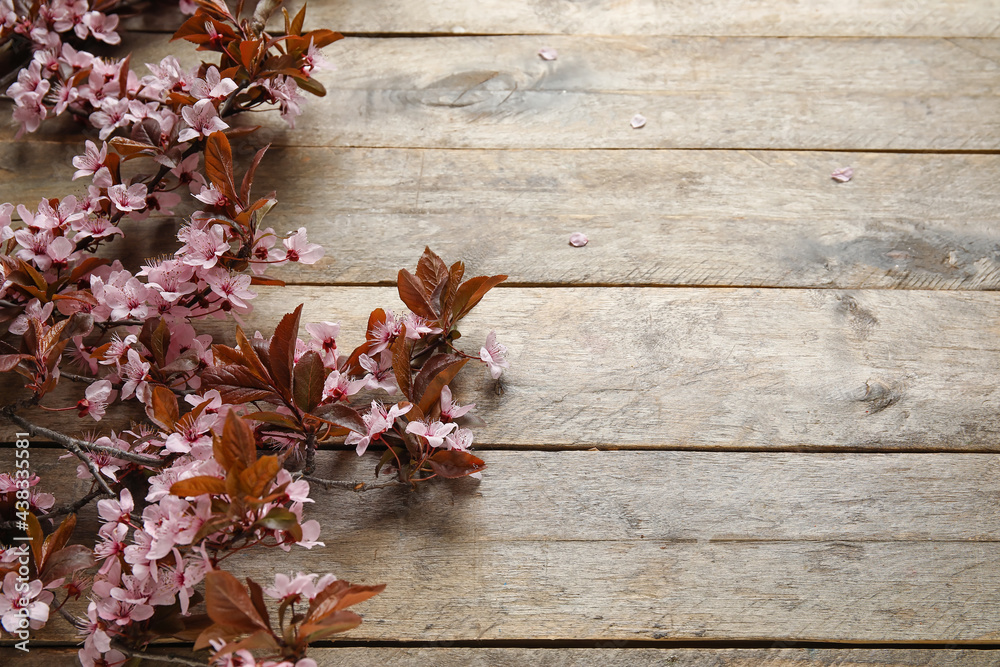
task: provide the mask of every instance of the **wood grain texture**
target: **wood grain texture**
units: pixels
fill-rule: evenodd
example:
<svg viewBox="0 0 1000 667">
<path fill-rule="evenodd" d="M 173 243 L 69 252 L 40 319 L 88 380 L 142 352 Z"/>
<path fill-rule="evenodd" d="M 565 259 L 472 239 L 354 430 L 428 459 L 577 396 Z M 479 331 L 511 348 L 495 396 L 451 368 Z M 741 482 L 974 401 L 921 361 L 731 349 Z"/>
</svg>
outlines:
<svg viewBox="0 0 1000 667">
<path fill-rule="evenodd" d="M 460 648 L 442 647 L 422 648 L 352 647 L 311 649 L 309 655 L 321 667 L 337 667 L 344 665 L 363 667 L 521 667 L 527 665 L 542 667 L 659 667 L 666 664 L 675 667 L 756 667 L 763 664 L 773 667 L 925 667 L 996 667 L 997 655 L 990 650 L 948 649 L 848 649 L 785 648 L 763 649 L 687 649 L 613 648 L 615 642 L 609 642 L 609 647 L 588 649 L 571 648 Z M 0 659 L 13 661 L 19 667 L 48 667 L 75 664 L 76 650 L 67 648 L 34 648 L 28 655 L 9 648 L 0 648 Z M 163 652 L 190 655 L 180 648 L 168 649 L 150 649 L 151 653 Z"/>
<path fill-rule="evenodd" d="M 992 510 L 999 496 L 1000 457 L 992 455 L 870 455 L 656 452 L 486 452 L 489 467 L 482 482 L 467 479 L 410 490 L 394 489 L 365 493 L 315 490 L 306 516 L 320 521 L 327 547 L 281 554 L 253 552 L 231 558 L 226 567 L 242 576 L 269 582 L 276 571 L 331 571 L 351 581 L 388 582 L 387 590 L 360 609 L 367 622 L 350 636 L 358 640 L 470 641 L 712 639 L 863 642 L 997 642 L 1000 638 L 1000 524 Z M 375 458 L 359 460 L 353 452 L 320 452 L 317 474 L 336 479 L 370 479 Z M 86 488 L 72 477 L 73 462 L 56 469 L 42 467 L 53 453 L 33 450 L 44 485 L 54 484 L 63 499 Z M 65 642 L 71 637 L 60 622 L 38 638 Z M 92 507 L 78 530 L 93 530 Z"/>
<path fill-rule="evenodd" d="M 539 40 L 531 36 L 420 39 L 344 39 L 327 49 L 338 70 L 321 75 L 331 94 L 311 103 L 293 132 L 277 117 L 256 114 L 246 121 L 265 125 L 261 140 L 280 145 L 467 148 L 685 148 L 864 150 L 997 150 L 1000 146 L 1000 99 L 998 95 L 1000 44 L 998 40 L 891 39 L 635 38 L 550 37 L 545 42 L 561 52 L 558 61 L 544 62 L 537 55 Z M 145 37 L 136 47 L 133 62 L 155 62 L 176 48 L 166 45 L 167 36 Z M 633 130 L 628 122 L 638 112 L 649 119 L 644 129 Z M 63 136 L 66 126 L 56 122 L 42 136 Z M 196 53 L 184 50 L 181 60 L 196 63 Z"/>
<path fill-rule="evenodd" d="M 477 431 L 477 442 L 494 447 L 604 447 L 756 449 L 823 449 L 996 451 L 1000 431 L 1000 352 L 995 343 L 1000 324 L 1000 293 L 978 292 L 605 288 L 505 289 L 494 290 L 463 324 L 463 347 L 475 354 L 491 328 L 508 348 L 511 367 L 501 396 L 480 368 L 468 368 L 454 385 L 461 401 L 475 401 L 490 424 Z M 400 307 L 393 288 L 290 287 L 262 290 L 248 328 L 271 331 L 281 315 L 303 301 L 303 321 L 341 321 L 345 350 L 357 345 L 368 313 L 377 306 Z M 93 426 L 48 412 L 38 417 L 43 424 L 76 431 Z M 215 324 L 210 331 L 232 330 Z"/>
<path fill-rule="evenodd" d="M 432 0 L 416 4 L 402 0 L 368 0 L 364 2 L 313 1 L 309 5 L 306 22 L 314 27 L 326 27 L 348 33 L 411 34 L 525 34 L 620 35 L 807 36 L 994 37 L 1000 28 L 996 3 L 991 0 L 926 0 L 919 3 L 851 0 L 835 4 L 816 0 L 709 0 L 594 0 L 584 3 L 565 0 L 488 0 L 471 3 L 460 0 Z M 127 28 L 157 31 L 172 31 L 183 19 L 178 13 L 157 9 L 126 21 Z M 285 3 L 293 11 L 303 3 L 294 1 Z"/>
<path fill-rule="evenodd" d="M 342 665 L 370 667 L 522 667 L 529 665 L 540 667 L 659 667 L 663 665 L 678 667 L 756 667 L 763 664 L 773 667 L 934 667 L 996 667 L 997 655 L 989 650 L 937 649 L 848 649 L 784 648 L 762 649 L 687 649 L 613 648 L 614 642 L 609 642 L 609 647 L 588 649 L 570 648 L 464 648 L 440 647 L 422 648 L 352 647 L 311 649 L 309 655 L 321 667 L 338 667 Z M 76 651 L 68 648 L 35 648 L 27 655 L 10 648 L 0 648 L 0 659 L 14 661 L 18 667 L 49 667 L 53 665 L 74 664 Z M 176 649 L 150 649 L 151 654 L 163 651 L 188 656 L 184 650 Z"/>
<path fill-rule="evenodd" d="M 429 245 L 446 256 L 465 258 L 489 274 L 506 273 L 513 284 L 579 284 L 951 289 L 995 289 L 1000 287 L 1000 230 L 995 219 L 1000 200 L 1000 156 L 711 151 L 547 151 L 287 148 L 270 149 L 256 184 L 258 194 L 276 191 L 280 204 L 266 220 L 282 232 L 306 226 L 311 239 L 330 251 L 317 267 L 292 264 L 272 272 L 291 283 L 392 283 L 400 267 L 412 264 L 412 246 Z M 81 192 L 81 184 L 68 181 L 76 146 L 51 144 L 42 152 L 25 142 L 0 142 L 0 171 L 12 179 L 2 196 L 11 202 L 35 204 L 40 198 Z M 173 244 L 177 224 L 152 219 L 128 227 L 129 241 L 107 254 L 136 260 L 158 255 Z M 851 164 L 857 173 L 849 184 L 837 184 L 828 177 L 833 168 Z M 589 235 L 590 244 L 582 250 L 568 247 L 568 235 L 579 230 Z M 177 212 L 190 212 L 198 203 L 191 197 Z"/>
</svg>

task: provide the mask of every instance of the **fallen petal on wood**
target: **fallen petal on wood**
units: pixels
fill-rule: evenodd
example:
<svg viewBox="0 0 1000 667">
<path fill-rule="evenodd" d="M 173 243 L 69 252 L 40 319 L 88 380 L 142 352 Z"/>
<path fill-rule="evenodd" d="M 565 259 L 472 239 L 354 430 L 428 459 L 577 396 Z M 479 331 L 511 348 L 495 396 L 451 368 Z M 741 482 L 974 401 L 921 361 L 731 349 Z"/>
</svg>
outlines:
<svg viewBox="0 0 1000 667">
<path fill-rule="evenodd" d="M 631 127 L 634 129 L 639 129 L 645 126 L 647 119 L 640 114 L 636 114 L 631 121 Z"/>
<path fill-rule="evenodd" d="M 853 176 L 854 171 L 852 167 L 848 166 L 835 170 L 831 175 L 832 179 L 840 183 L 844 183 L 850 181 Z"/>
<path fill-rule="evenodd" d="M 544 60 L 549 61 L 553 61 L 558 58 L 558 54 L 556 50 L 548 47 L 544 47 L 539 50 L 538 55 Z"/>
<path fill-rule="evenodd" d="M 585 234 L 578 232 L 571 234 L 569 242 L 572 246 L 577 247 L 581 247 L 586 246 L 589 241 L 588 237 Z"/>
</svg>

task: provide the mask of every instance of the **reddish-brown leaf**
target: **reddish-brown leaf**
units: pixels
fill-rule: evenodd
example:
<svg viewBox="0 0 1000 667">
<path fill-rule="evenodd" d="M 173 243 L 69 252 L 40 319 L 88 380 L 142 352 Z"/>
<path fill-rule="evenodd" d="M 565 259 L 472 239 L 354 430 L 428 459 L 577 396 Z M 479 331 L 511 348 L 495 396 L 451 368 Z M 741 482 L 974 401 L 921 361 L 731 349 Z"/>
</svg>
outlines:
<svg viewBox="0 0 1000 667">
<path fill-rule="evenodd" d="M 232 202 L 238 202 L 239 198 L 236 189 L 233 169 L 232 152 L 229 140 L 223 132 L 214 132 L 206 139 L 205 156 L 205 172 L 211 182 Z"/>
<path fill-rule="evenodd" d="M 299 627 L 299 637 L 305 636 L 307 642 L 314 642 L 330 635 L 345 632 L 359 626 L 362 621 L 361 617 L 353 612 L 347 611 L 339 611 L 326 616 L 320 623 L 306 623 Z"/>
<path fill-rule="evenodd" d="M 425 293 L 430 294 L 442 283 L 450 277 L 449 271 L 447 266 L 442 259 L 426 246 L 422 255 L 418 262 L 416 274 L 423 284 Z"/>
<path fill-rule="evenodd" d="M 302 308 L 302 303 L 293 312 L 285 315 L 276 328 L 270 342 L 269 351 L 270 365 L 275 386 L 287 399 L 291 399 L 291 387 L 294 355 L 299 324 Z"/>
<path fill-rule="evenodd" d="M 70 514 L 53 533 L 48 536 L 44 541 L 41 552 L 41 559 L 43 566 L 52 554 L 64 548 L 68 542 L 76 525 L 77 521 L 75 514 Z"/>
<path fill-rule="evenodd" d="M 176 396 L 173 391 L 162 385 L 154 385 L 152 392 L 152 412 L 151 419 L 162 428 L 168 431 L 173 430 L 175 424 L 179 418 L 179 408 Z"/>
<path fill-rule="evenodd" d="M 266 455 L 257 460 L 251 467 L 240 473 L 240 480 L 248 495 L 255 498 L 259 498 L 271 483 L 281 468 L 281 464 L 275 455 Z"/>
<path fill-rule="evenodd" d="M 430 320 L 436 320 L 438 316 L 434 311 L 429 301 L 430 289 L 425 290 L 424 284 L 417 278 L 404 269 L 401 269 L 398 274 L 398 290 L 400 298 L 405 305 L 416 314 Z"/>
<path fill-rule="evenodd" d="M 395 377 L 398 385 L 401 391 L 406 398 L 413 400 L 411 396 L 411 369 L 410 364 L 414 341 L 406 339 L 406 328 L 404 324 L 395 342 L 392 347 L 392 364 Z"/>
<path fill-rule="evenodd" d="M 316 351 L 310 350 L 304 354 L 295 365 L 294 370 L 293 395 L 295 403 L 299 408 L 310 413 L 321 401 L 325 379 L 325 370 L 322 359 Z"/>
<path fill-rule="evenodd" d="M 330 405 L 321 406 L 313 411 L 313 414 L 322 418 L 334 424 L 362 434 L 366 433 L 367 429 L 361 416 L 358 412 L 349 406 L 343 403 L 328 404 Z"/>
<path fill-rule="evenodd" d="M 241 184 L 240 195 L 243 202 L 249 202 L 251 194 L 253 181 L 257 169 L 270 144 L 258 150 L 250 166 L 245 173 Z"/>
<path fill-rule="evenodd" d="M 205 389 L 215 389 L 219 391 L 224 402 L 238 404 L 261 400 L 271 402 L 279 400 L 272 389 L 245 366 L 228 365 L 226 366 L 213 366 L 206 369 L 201 373 L 202 385 Z"/>
<path fill-rule="evenodd" d="M 483 297 L 488 291 L 506 279 L 507 275 L 500 275 L 490 277 L 480 276 L 469 279 L 459 287 L 454 298 L 452 309 L 453 313 L 452 322 L 456 322 L 464 317 Z"/>
<path fill-rule="evenodd" d="M 468 362 L 468 358 L 464 358 L 453 354 L 439 354 L 428 359 L 421 370 L 414 379 L 413 386 L 413 395 L 420 410 L 425 414 L 429 413 L 434 405 L 439 399 L 443 387 L 451 382 L 464 365 Z"/>
<path fill-rule="evenodd" d="M 222 437 L 216 441 L 216 445 L 213 449 L 216 458 L 225 470 L 238 473 L 252 466 L 256 460 L 256 445 L 253 432 L 249 425 L 233 411 L 229 411 L 224 424 Z"/>
<path fill-rule="evenodd" d="M 460 478 L 484 470 L 486 466 L 484 461 L 467 452 L 458 450 L 439 450 L 428 459 L 428 463 L 437 475 L 446 478 Z"/>
<path fill-rule="evenodd" d="M 23 360 L 29 360 L 34 358 L 30 355 L 24 354 L 7 354 L 3 355 L 0 355 L 0 372 L 7 372 L 12 370 Z"/>
<path fill-rule="evenodd" d="M 170 490 L 170 494 L 180 497 L 193 497 L 206 494 L 217 495 L 222 495 L 226 493 L 226 489 L 225 480 L 216 477 L 208 476 L 197 476 L 190 478 L 178 481 L 171 485 Z"/>
<path fill-rule="evenodd" d="M 259 630 L 268 630 L 267 625 L 255 610 L 252 601 L 244 588 L 234 576 L 222 570 L 212 570 L 205 576 L 206 588 L 205 598 L 208 614 L 215 623 L 245 632 L 255 632 Z"/>
</svg>

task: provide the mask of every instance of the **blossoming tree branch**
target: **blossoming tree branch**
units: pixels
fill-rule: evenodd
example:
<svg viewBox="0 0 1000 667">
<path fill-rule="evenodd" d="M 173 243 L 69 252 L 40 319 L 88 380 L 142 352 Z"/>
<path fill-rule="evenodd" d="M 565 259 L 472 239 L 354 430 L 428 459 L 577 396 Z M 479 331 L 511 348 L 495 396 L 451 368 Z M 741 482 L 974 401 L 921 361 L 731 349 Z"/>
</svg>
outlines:
<svg viewBox="0 0 1000 667">
<path fill-rule="evenodd" d="M 314 75 L 325 63 L 321 50 L 342 36 L 326 29 L 304 30 L 305 8 L 292 16 L 274 0 L 229 5 L 222 0 L 180 1 L 189 17 L 174 35 L 217 59 L 188 71 L 171 55 L 139 72 L 129 58 L 106 60 L 87 51 L 88 42 L 120 43 L 118 14 L 132 4 L 110 0 L 0 1 L 0 45 L 29 57 L 7 92 L 23 136 L 57 116 L 70 115 L 95 134 L 73 160 L 73 179 L 87 182 L 76 196 L 0 204 L 0 370 L 21 389 L 0 411 L 18 430 L 59 443 L 77 463 L 77 476 L 90 481 L 90 493 L 58 504 L 21 461 L 1 478 L 0 624 L 15 640 L 63 615 L 86 638 L 78 658 L 87 667 L 163 658 L 143 650 L 159 638 L 187 639 L 219 665 L 316 666 L 306 654 L 310 643 L 356 627 L 362 619 L 348 608 L 380 592 L 384 587 L 353 585 L 327 573 L 277 574 L 273 582 L 242 581 L 220 567 L 231 554 L 256 548 L 307 549 L 322 545 L 318 521 L 304 519 L 312 485 L 364 489 L 479 474 L 485 463 L 471 453 L 473 406 L 457 404 L 449 385 L 471 359 L 496 379 L 508 365 L 493 332 L 474 354 L 460 350 L 458 324 L 504 276 L 466 278 L 462 262 L 449 265 L 427 248 L 413 271 L 400 270 L 397 285 L 406 313 L 377 308 L 369 317 L 363 343 L 351 352 L 338 349 L 339 326 L 334 322 L 301 323 L 301 305 L 283 317 L 273 332 L 244 331 L 240 317 L 251 313 L 255 285 L 282 285 L 267 272 L 289 261 L 312 265 L 324 254 L 302 228 L 280 235 L 264 220 L 278 216 L 277 197 L 253 192 L 255 175 L 267 166 L 266 146 L 241 170 L 234 164 L 232 142 L 246 141 L 255 129 L 233 123 L 244 112 L 274 108 L 292 127 L 307 94 L 326 94 Z M 122 222 L 171 215 L 186 202 L 197 205 L 177 231 L 178 245 L 136 267 L 97 254 L 124 235 Z M 390 480 L 365 484 L 313 477 L 318 444 L 343 443 L 378 460 L 374 471 Z M 125 430 L 87 436 L 107 412 L 140 403 L 147 419 Z M 94 544 L 70 544 L 78 511 L 95 500 L 101 525 Z M 197 330 L 197 321 L 210 317 L 234 323 L 229 346 Z M 45 413 L 71 410 L 81 418 L 80 434 L 46 428 Z M 78 395 L 68 403 L 53 396 L 55 387 L 70 383 Z M 73 616 L 66 603 L 84 597 L 85 615 Z M 167 656 L 173 663 L 204 664 L 187 656 Z"/>
</svg>

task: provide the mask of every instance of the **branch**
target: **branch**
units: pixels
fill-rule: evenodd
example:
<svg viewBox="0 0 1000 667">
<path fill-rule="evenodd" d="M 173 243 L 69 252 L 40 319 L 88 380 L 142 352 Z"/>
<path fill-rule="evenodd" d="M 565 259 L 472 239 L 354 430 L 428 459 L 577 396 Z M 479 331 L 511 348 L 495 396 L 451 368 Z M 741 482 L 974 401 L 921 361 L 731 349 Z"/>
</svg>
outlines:
<svg viewBox="0 0 1000 667">
<path fill-rule="evenodd" d="M 92 444 L 35 424 L 15 413 L 12 409 L 8 408 L 3 411 L 4 416 L 11 421 L 26 429 L 33 435 L 38 435 L 52 440 L 75 454 L 80 450 L 78 457 L 84 452 L 101 453 L 134 463 L 151 467 L 161 467 L 165 462 L 157 457 L 147 456 L 110 447 Z M 89 457 L 84 457 L 89 461 Z"/>
<path fill-rule="evenodd" d="M 95 462 L 81 449 L 81 444 L 87 444 L 60 433 L 36 425 L 17 414 L 10 408 L 4 411 L 7 419 L 26 429 L 30 435 L 40 435 L 56 442 L 72 453 L 87 466 L 98 485 L 110 496 L 116 495 L 107 484 Z"/>
<path fill-rule="evenodd" d="M 340 488 L 352 490 L 359 493 L 366 491 L 401 486 L 411 486 L 410 484 L 396 480 L 381 482 L 372 482 L 368 483 L 356 481 L 338 480 L 331 480 L 319 478 L 309 475 L 302 475 L 301 478 L 313 483 L 318 484 L 326 489 L 335 488 Z"/>
<path fill-rule="evenodd" d="M 183 656 L 172 654 L 156 654 L 130 649 L 116 641 L 111 641 L 111 648 L 119 651 L 128 657 L 144 659 L 152 661 L 179 664 L 194 667 L 205 667 L 205 661 L 201 661 Z"/>
<path fill-rule="evenodd" d="M 304 472 L 307 475 L 311 475 L 315 470 L 316 438 L 315 434 L 311 432 L 306 436 L 305 443 L 306 450 Z"/>
<path fill-rule="evenodd" d="M 95 488 L 83 497 L 72 503 L 67 504 L 48 512 L 37 517 L 40 520 L 51 519 L 68 514 L 74 514 L 95 499 L 107 496 L 101 488 Z M 17 521 L 10 520 L 0 523 L 0 529 L 10 530 L 17 527 Z"/>
</svg>

